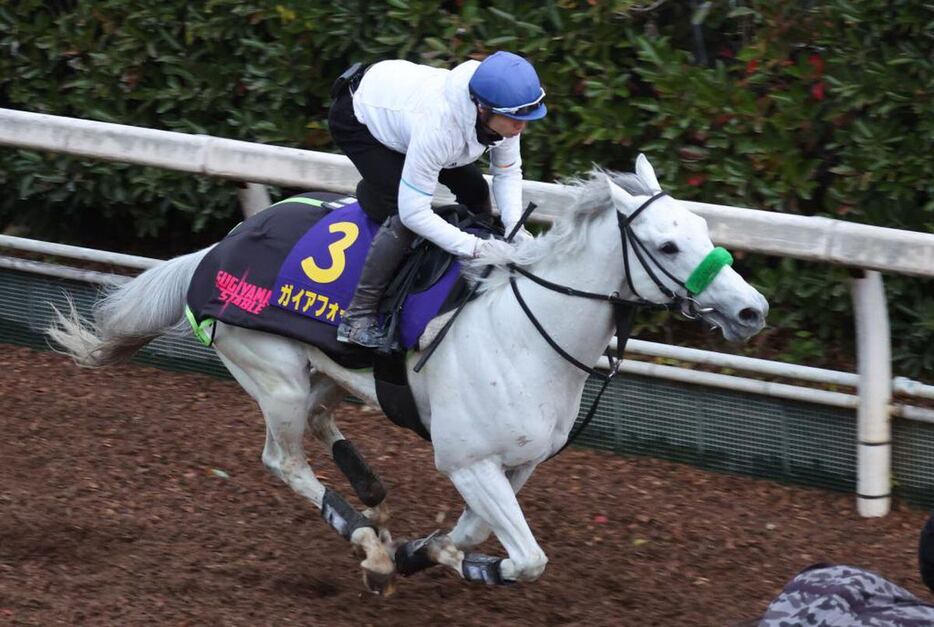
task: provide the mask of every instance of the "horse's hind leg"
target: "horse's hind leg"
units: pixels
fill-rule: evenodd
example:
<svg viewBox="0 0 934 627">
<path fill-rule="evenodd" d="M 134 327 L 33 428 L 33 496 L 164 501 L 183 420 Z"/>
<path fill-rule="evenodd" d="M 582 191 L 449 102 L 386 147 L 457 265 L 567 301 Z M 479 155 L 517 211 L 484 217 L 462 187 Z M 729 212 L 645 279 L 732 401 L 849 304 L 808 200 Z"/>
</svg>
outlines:
<svg viewBox="0 0 934 627">
<path fill-rule="evenodd" d="M 365 552 L 366 558 L 362 563 L 366 585 L 375 592 L 389 592 L 394 568 L 393 561 L 370 521 L 359 513 L 336 492 L 322 485 L 308 465 L 303 446 L 303 438 L 306 422 L 315 407 L 332 403 L 336 390 L 330 385 L 312 385 L 312 371 L 300 344 L 287 339 L 244 329 L 224 326 L 215 343 L 215 347 L 222 360 L 236 379 L 259 404 L 265 419 L 267 432 L 263 456 L 263 463 L 295 491 L 318 506 L 325 520 L 346 539 Z"/>
<path fill-rule="evenodd" d="M 347 478 L 360 499 L 369 509 L 365 514 L 376 524 L 382 527 L 388 520 L 388 512 L 382 505 L 386 496 L 386 490 L 382 483 L 351 442 L 344 437 L 331 416 L 331 410 L 343 394 L 343 390 L 329 379 L 321 375 L 314 386 L 326 386 L 333 391 L 331 395 L 332 403 L 320 403 L 313 407 L 310 422 L 312 433 L 328 448 L 336 465 Z"/>
</svg>

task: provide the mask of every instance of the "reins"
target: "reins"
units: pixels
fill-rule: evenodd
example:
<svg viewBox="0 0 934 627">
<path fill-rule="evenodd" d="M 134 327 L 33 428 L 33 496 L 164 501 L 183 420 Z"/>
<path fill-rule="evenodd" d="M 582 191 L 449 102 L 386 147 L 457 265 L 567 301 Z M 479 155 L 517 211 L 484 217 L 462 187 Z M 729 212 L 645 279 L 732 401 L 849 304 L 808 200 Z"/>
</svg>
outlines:
<svg viewBox="0 0 934 627">
<path fill-rule="evenodd" d="M 603 383 L 582 422 L 569 436 L 565 444 L 547 459 L 553 458 L 574 442 L 591 421 L 610 382 L 619 372 L 637 311 L 641 309 L 679 309 L 687 318 L 698 318 L 711 309 L 702 309 L 693 297 L 699 294 L 709 285 L 724 266 L 733 263 L 729 252 L 722 248 L 714 248 L 694 270 L 686 281 L 682 281 L 669 272 L 652 254 L 647 247 L 633 232 L 631 223 L 655 201 L 668 194 L 659 190 L 627 217 L 617 212 L 626 282 L 635 299 L 622 299 L 618 293 L 602 294 L 581 290 L 549 281 L 512 263 L 508 264 L 510 286 L 517 301 L 529 320 L 550 347 L 564 359 L 587 374 L 600 379 Z M 611 370 L 606 374 L 581 362 L 561 347 L 550 335 L 534 314 L 522 296 L 516 280 L 516 273 L 549 290 L 565 295 L 606 302 L 613 305 L 617 339 L 615 355 L 607 354 Z M 651 302 L 640 295 L 632 280 L 628 253 L 630 247 L 640 264 L 658 288 L 670 300 L 663 304 Z M 442 340 L 464 306 L 464 300 L 429 346 L 413 369 L 419 372 Z M 687 297 L 677 294 L 661 281 L 650 265 L 649 261 L 674 283 L 685 290 Z M 510 242 L 535 208 L 531 202 L 507 238 Z M 487 277 L 492 269 L 489 265 L 482 274 L 482 278 Z M 479 281 L 473 287 L 471 294 L 479 287 Z"/>
<path fill-rule="evenodd" d="M 551 347 L 564 359 L 579 369 L 603 381 L 602 385 L 583 420 L 576 430 L 570 434 L 565 444 L 548 458 L 549 460 L 559 454 L 573 442 L 588 425 L 597 411 L 599 403 L 611 380 L 617 375 L 624 356 L 626 344 L 631 334 L 635 313 L 642 306 L 632 304 L 611 295 L 607 296 L 567 288 L 555 290 L 568 295 L 607 301 L 613 303 L 617 337 L 616 356 L 607 355 L 610 361 L 610 373 L 606 374 L 581 362 L 564 350 L 547 332 L 523 299 L 514 276 L 510 276 L 510 285 L 519 305 L 535 328 Z M 521 272 L 534 280 L 539 278 L 529 273 Z M 515 266 L 510 265 L 510 270 L 518 270 Z M 547 287 L 547 282 L 539 283 Z"/>
<path fill-rule="evenodd" d="M 484 270 L 481 276 L 481 280 L 474 283 L 467 295 L 461 302 L 439 332 L 426 349 L 414 367 L 414 372 L 420 372 L 442 341 L 465 306 L 472 298 L 479 288 L 482 280 L 489 276 L 493 269 L 493 266 L 487 266 Z M 528 218 L 538 205 L 530 202 L 519 219 L 505 239 L 506 242 L 512 242 L 515 236 L 524 225 Z"/>
<path fill-rule="evenodd" d="M 632 230 L 631 223 L 655 201 L 668 194 L 659 191 L 648 199 L 627 217 L 617 212 L 621 240 L 626 281 L 632 293 L 638 297 L 634 300 L 622 299 L 617 293 L 603 294 L 585 291 L 551 282 L 513 264 L 508 265 L 511 275 L 509 280 L 514 296 L 529 320 L 550 347 L 564 359 L 582 371 L 604 382 L 580 425 L 571 433 L 563 446 L 547 459 L 555 457 L 577 439 L 595 415 L 601 400 L 611 381 L 619 372 L 637 311 L 641 309 L 669 309 L 680 308 L 688 318 L 697 317 L 710 310 L 701 309 L 694 297 L 677 295 L 661 281 L 649 265 L 648 259 L 667 277 L 691 295 L 697 295 L 707 287 L 722 267 L 733 261 L 726 249 L 716 248 L 705 257 L 686 282 L 681 281 L 662 266 Z M 550 335 L 534 314 L 522 296 L 515 277 L 517 273 L 547 289 L 565 295 L 607 302 L 613 305 L 617 339 L 615 355 L 607 355 L 610 362 L 610 372 L 606 374 L 581 362 L 561 347 Z M 654 303 L 642 297 L 635 288 L 631 276 L 628 251 L 630 245 L 640 264 L 662 293 L 669 298 L 669 302 L 664 304 Z M 687 302 L 687 311 L 681 306 Z"/>
</svg>

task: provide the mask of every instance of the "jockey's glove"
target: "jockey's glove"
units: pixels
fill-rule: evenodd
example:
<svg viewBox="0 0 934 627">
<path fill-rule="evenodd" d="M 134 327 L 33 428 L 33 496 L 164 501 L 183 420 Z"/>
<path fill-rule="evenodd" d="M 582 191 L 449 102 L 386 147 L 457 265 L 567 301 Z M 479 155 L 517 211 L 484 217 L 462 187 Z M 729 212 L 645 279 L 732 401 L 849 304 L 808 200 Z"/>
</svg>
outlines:
<svg viewBox="0 0 934 627">
<path fill-rule="evenodd" d="M 510 259 L 513 253 L 513 249 L 512 245 L 502 240 L 494 239 L 482 239 L 478 238 L 473 253 L 472 258 L 485 258 L 492 262 L 505 261 Z"/>
</svg>

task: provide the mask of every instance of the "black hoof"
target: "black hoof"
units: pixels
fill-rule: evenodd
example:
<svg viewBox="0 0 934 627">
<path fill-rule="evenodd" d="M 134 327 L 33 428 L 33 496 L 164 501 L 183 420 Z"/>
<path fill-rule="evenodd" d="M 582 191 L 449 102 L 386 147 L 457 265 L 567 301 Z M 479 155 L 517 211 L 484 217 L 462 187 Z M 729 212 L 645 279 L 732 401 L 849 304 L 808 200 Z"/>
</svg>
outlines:
<svg viewBox="0 0 934 627">
<path fill-rule="evenodd" d="M 397 572 L 401 575 L 407 577 L 436 565 L 436 563 L 429 558 L 427 548 L 428 544 L 435 534 L 432 534 L 426 538 L 407 542 L 399 546 L 396 550 L 394 558 Z"/>
</svg>

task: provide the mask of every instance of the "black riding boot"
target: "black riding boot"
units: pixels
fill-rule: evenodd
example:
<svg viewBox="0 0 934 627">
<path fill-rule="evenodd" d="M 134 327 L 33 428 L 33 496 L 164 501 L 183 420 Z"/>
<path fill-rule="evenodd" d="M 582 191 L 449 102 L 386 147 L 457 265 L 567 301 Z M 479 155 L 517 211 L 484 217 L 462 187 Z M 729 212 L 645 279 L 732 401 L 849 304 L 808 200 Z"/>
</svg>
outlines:
<svg viewBox="0 0 934 627">
<path fill-rule="evenodd" d="M 400 218 L 396 215 L 388 218 L 375 235 L 364 264 L 360 280 L 350 304 L 345 311 L 337 331 L 337 341 L 345 343 L 350 343 L 369 348 L 375 348 L 381 346 L 385 339 L 385 332 L 378 324 L 377 307 L 386 288 L 391 281 L 407 253 L 414 238 L 414 234 L 403 226 Z"/>
</svg>

